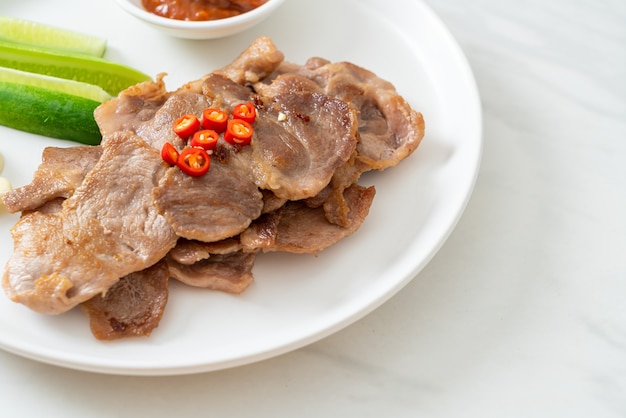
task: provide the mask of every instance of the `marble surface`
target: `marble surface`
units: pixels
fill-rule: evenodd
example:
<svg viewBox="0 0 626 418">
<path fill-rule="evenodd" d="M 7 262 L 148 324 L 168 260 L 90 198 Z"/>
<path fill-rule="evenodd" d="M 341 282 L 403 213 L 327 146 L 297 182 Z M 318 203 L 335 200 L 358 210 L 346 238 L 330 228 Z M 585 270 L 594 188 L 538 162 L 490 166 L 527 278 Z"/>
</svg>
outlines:
<svg viewBox="0 0 626 418">
<path fill-rule="evenodd" d="M 483 102 L 485 151 L 475 191 L 459 224 L 438 254 L 409 285 L 373 313 L 342 331 L 308 347 L 263 362 L 218 372 L 176 377 L 128 377 L 93 374 L 54 367 L 0 352 L 0 402 L 4 416 L 91 417 L 141 416 L 316 417 L 579 417 L 614 418 L 626 416 L 626 133 L 626 3 L 622 0 L 527 0 L 427 0 L 459 42 L 474 71 Z"/>
</svg>

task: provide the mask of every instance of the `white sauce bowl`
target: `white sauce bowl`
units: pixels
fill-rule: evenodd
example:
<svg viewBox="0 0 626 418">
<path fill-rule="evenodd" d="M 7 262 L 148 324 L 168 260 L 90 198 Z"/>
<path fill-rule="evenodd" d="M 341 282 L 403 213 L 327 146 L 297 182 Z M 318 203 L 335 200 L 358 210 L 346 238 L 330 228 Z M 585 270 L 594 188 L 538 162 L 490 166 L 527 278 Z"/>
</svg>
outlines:
<svg viewBox="0 0 626 418">
<path fill-rule="evenodd" d="M 282 4 L 284 0 L 269 0 L 265 3 L 257 8 L 237 16 L 222 19 L 207 21 L 186 21 L 167 18 L 151 13 L 144 9 L 140 0 L 116 0 L 117 4 L 123 9 L 130 14 L 144 22 L 170 35 L 181 38 L 192 39 L 211 39 L 229 36 L 243 31 L 259 23 L 265 19 Z"/>
</svg>

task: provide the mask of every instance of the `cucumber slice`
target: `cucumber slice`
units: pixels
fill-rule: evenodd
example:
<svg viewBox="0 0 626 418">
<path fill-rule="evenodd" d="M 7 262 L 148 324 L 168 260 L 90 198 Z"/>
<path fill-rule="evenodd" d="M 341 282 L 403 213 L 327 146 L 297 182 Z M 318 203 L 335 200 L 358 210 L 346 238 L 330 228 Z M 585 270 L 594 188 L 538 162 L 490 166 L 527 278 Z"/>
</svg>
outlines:
<svg viewBox="0 0 626 418">
<path fill-rule="evenodd" d="M 106 49 L 107 41 L 102 38 L 52 26 L 27 20 L 4 16 L 0 16 L 0 39 L 28 45 L 58 50 L 91 55 L 99 57 L 103 56 Z"/>
<path fill-rule="evenodd" d="M 10 68 L 0 67 L 0 82 L 30 86 L 51 90 L 70 95 L 77 96 L 99 102 L 103 102 L 108 100 L 112 97 L 99 86 L 77 81 L 22 71 Z"/>
<path fill-rule="evenodd" d="M 65 139 L 89 145 L 98 145 L 101 140 L 101 134 L 93 116 L 93 112 L 100 102 L 84 98 L 37 87 L 0 82 L 0 102 L 8 105 L 0 107 L 0 124 L 16 129 L 53 138 Z"/>
<path fill-rule="evenodd" d="M 0 41 L 0 66 L 13 68 L 24 71 L 48 75 L 98 85 L 110 94 L 114 96 L 131 85 L 150 80 L 149 76 L 141 72 L 121 64 L 114 63 L 101 58 L 77 54 L 48 51 L 35 48 L 19 46 L 13 43 Z"/>
<path fill-rule="evenodd" d="M 0 124 L 12 128 L 49 137 L 70 140 L 90 145 L 98 145 L 101 140 L 101 134 L 93 116 L 94 109 L 103 101 L 111 97 L 100 88 L 89 84 L 19 71 L 0 67 Z"/>
</svg>

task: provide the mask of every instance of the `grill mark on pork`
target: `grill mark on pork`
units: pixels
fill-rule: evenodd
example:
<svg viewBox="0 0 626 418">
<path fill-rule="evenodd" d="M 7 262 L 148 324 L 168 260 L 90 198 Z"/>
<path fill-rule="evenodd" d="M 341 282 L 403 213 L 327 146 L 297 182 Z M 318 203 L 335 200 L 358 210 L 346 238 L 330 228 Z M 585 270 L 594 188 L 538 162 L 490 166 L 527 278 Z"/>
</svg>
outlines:
<svg viewBox="0 0 626 418">
<path fill-rule="evenodd" d="M 92 333 L 98 340 L 114 340 L 134 336 L 149 336 L 159 324 L 166 306 L 168 298 L 168 291 L 169 271 L 164 260 L 142 271 L 132 273 L 122 278 L 103 295 L 98 295 L 80 305 L 89 318 Z"/>
<path fill-rule="evenodd" d="M 102 143 L 103 155 L 70 198 L 66 199 L 59 210 L 51 212 L 34 211 L 23 215 L 11 231 L 15 244 L 13 253 L 8 260 L 3 279 L 3 286 L 8 296 L 38 312 L 50 314 L 62 313 L 100 293 L 105 292 L 122 277 L 150 266 L 161 260 L 175 244 L 177 237 L 164 219 L 153 206 L 151 193 L 164 168 L 158 152 L 146 144 L 142 139 L 127 132 L 120 132 L 105 138 Z"/>
</svg>

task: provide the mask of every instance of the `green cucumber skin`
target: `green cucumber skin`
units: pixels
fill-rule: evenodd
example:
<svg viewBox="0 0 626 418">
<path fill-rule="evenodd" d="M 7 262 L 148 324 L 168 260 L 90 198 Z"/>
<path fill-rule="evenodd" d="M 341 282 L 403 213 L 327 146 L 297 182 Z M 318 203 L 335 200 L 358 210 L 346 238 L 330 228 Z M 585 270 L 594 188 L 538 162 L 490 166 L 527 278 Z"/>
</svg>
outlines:
<svg viewBox="0 0 626 418">
<path fill-rule="evenodd" d="M 0 41 L 0 66 L 57 77 L 71 79 L 97 85 L 113 96 L 118 95 L 120 91 L 138 83 L 150 80 L 149 76 L 139 71 L 98 57 L 75 54 L 46 51 L 38 49 L 22 48 L 10 43 Z"/>
<path fill-rule="evenodd" d="M 88 145 L 98 145 L 101 140 L 101 134 L 93 116 L 93 112 L 100 102 L 36 87 L 0 82 L 0 125 L 48 137 L 69 140 Z"/>
</svg>

